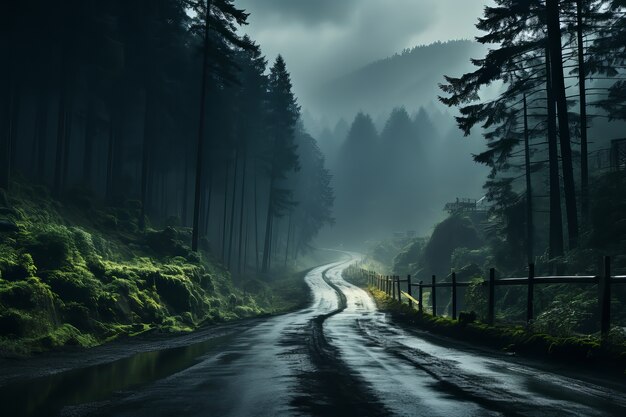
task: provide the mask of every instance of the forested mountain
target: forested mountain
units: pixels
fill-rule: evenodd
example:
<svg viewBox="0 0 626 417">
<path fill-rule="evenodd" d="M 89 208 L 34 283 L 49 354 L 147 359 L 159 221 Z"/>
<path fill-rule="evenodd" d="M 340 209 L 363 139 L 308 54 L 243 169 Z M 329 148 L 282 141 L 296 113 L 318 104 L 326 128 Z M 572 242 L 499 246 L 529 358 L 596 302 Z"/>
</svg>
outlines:
<svg viewBox="0 0 626 417">
<path fill-rule="evenodd" d="M 416 47 L 375 62 L 320 86 L 312 96 L 310 107 L 315 110 L 319 117 L 337 120 L 342 117 L 347 119 L 354 117 L 355 111 L 362 111 L 373 115 L 375 119 L 382 114 L 386 114 L 395 107 L 405 107 L 413 110 L 436 102 L 439 91 L 437 86 L 441 81 L 442 74 L 448 69 L 453 68 L 460 71 L 471 70 L 470 58 L 480 55 L 484 50 L 484 46 L 469 40 L 457 40 L 459 41 L 440 42 Z"/>
</svg>

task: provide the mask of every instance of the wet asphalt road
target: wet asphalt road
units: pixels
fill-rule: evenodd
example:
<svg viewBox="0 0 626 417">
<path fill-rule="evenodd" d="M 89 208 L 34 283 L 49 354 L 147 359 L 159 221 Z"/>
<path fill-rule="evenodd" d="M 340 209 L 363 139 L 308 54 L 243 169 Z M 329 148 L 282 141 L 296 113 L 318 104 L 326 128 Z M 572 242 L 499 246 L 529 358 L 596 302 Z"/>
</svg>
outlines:
<svg viewBox="0 0 626 417">
<path fill-rule="evenodd" d="M 465 349 L 454 349 L 429 341 L 418 333 L 403 329 L 390 322 L 386 314 L 377 311 L 373 299 L 364 291 L 341 279 L 341 271 L 357 259 L 355 254 L 349 259 L 313 269 L 305 278 L 313 293 L 313 301 L 308 309 L 257 322 L 221 339 L 179 371 L 147 383 L 117 391 L 95 401 L 62 407 L 57 414 L 68 416 L 272 416 L 295 415 L 334 416 L 499 416 L 626 416 L 626 395 L 621 392 L 535 369 L 503 357 Z M 156 361 L 152 368 L 167 358 Z"/>
</svg>

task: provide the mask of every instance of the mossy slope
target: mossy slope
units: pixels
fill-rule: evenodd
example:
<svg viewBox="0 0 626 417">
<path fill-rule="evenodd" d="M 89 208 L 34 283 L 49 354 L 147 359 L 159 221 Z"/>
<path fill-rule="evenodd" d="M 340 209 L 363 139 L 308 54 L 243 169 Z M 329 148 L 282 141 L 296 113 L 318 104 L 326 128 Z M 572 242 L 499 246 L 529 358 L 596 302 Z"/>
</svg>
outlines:
<svg viewBox="0 0 626 417">
<path fill-rule="evenodd" d="M 130 201 L 124 208 L 98 208 L 86 197 L 77 193 L 62 204 L 50 197 L 44 188 L 15 183 L 9 196 L 3 195 L 0 211 L 0 355 L 24 354 L 71 345 L 93 346 L 123 335 L 132 335 L 152 329 L 163 331 L 181 331 L 190 330 L 204 323 L 217 322 L 276 312 L 292 308 L 301 301 L 290 291 L 277 291 L 281 283 L 247 279 L 244 291 L 234 284 L 228 271 L 207 254 L 195 254 L 183 243 L 189 240 L 189 230 L 170 228 L 138 232 L 139 205 Z M 306 296 L 305 290 L 298 285 L 296 295 Z"/>
</svg>

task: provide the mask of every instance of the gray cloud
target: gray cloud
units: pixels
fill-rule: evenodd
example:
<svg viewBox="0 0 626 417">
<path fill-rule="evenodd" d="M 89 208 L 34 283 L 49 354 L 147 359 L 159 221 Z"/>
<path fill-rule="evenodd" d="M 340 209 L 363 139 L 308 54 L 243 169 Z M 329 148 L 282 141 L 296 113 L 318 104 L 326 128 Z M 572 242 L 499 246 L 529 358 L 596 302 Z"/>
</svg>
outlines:
<svg viewBox="0 0 626 417">
<path fill-rule="evenodd" d="M 441 40 L 471 38 L 477 34 L 474 26 L 484 7 L 491 0 L 237 0 L 235 4 L 251 13 L 249 26 L 243 29 L 259 42 L 268 59 L 272 61 L 279 52 L 285 57 L 294 82 L 294 88 L 302 104 L 307 108 L 309 93 L 322 83 L 342 75 L 375 60 L 387 57 L 406 48 Z"/>
<path fill-rule="evenodd" d="M 341 22 L 348 18 L 353 8 L 358 5 L 359 0 L 242 0 L 237 3 L 239 6 L 249 10 L 253 10 L 257 16 L 264 18 L 268 18 L 275 21 L 287 20 L 296 20 L 302 24 L 311 25 L 330 23 L 336 24 Z"/>
</svg>

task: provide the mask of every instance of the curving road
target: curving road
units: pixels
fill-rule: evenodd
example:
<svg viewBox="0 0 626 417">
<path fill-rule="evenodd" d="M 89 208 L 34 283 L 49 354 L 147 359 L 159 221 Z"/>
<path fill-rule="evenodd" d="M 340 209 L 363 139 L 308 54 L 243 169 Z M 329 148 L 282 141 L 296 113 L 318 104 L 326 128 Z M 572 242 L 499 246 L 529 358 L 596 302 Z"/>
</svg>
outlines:
<svg viewBox="0 0 626 417">
<path fill-rule="evenodd" d="M 544 371 L 498 356 L 465 348 L 455 349 L 431 342 L 421 334 L 400 328 L 389 322 L 387 316 L 377 310 L 372 299 L 365 291 L 344 281 L 341 276 L 343 270 L 358 258 L 356 254 L 349 254 L 349 259 L 313 269 L 305 278 L 312 291 L 313 301 L 310 307 L 300 311 L 254 323 L 233 333 L 198 355 L 182 369 L 150 382 L 127 387 L 88 401 L 69 401 L 57 410 L 59 415 L 76 416 L 271 416 L 294 415 L 336 416 L 584 416 L 626 415 L 626 399 L 622 392 Z M 166 359 L 161 359 L 154 366 L 162 365 Z"/>
</svg>

